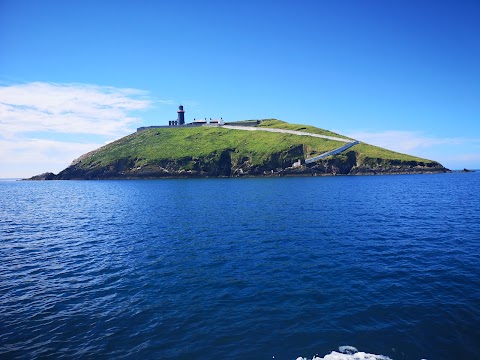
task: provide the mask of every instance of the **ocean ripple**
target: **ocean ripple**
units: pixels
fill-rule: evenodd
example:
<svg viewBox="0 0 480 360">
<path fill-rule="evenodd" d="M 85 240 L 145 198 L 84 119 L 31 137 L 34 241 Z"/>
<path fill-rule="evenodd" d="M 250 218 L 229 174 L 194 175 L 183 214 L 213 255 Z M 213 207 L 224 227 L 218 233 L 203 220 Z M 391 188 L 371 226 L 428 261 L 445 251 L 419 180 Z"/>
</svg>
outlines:
<svg viewBox="0 0 480 360">
<path fill-rule="evenodd" d="M 258 358 L 295 359 L 302 354 L 326 354 L 322 359 L 367 359 L 478 358 L 480 339 L 480 246 L 480 174 L 460 174 L 353 177 L 131 181 L 0 182 L 0 359 L 48 358 L 197 358 Z M 343 344 L 352 344 L 362 351 L 347 347 L 331 352 Z"/>
</svg>

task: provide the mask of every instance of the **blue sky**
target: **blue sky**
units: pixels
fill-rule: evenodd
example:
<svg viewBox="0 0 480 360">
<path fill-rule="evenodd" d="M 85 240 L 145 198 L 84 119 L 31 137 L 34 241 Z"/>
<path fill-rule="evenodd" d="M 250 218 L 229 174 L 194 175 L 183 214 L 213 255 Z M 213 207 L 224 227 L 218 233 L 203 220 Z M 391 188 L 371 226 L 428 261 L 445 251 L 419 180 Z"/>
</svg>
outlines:
<svg viewBox="0 0 480 360">
<path fill-rule="evenodd" d="M 222 117 L 226 120 L 276 118 L 290 122 L 311 124 L 394 150 L 433 159 L 452 169 L 480 167 L 480 1 L 458 1 L 334 0 L 328 1 L 180 1 L 0 0 L 0 177 L 24 177 L 47 171 L 58 172 L 83 153 L 131 132 L 137 127 L 164 123 L 175 118 L 179 103 L 185 106 L 187 122 L 196 117 Z"/>
</svg>

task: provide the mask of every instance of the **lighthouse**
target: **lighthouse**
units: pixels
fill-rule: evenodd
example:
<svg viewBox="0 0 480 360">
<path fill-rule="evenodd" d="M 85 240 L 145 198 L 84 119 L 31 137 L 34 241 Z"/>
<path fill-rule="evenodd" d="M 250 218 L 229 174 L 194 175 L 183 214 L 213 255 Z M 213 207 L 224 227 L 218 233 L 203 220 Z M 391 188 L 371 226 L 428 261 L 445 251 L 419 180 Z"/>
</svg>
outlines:
<svg viewBox="0 0 480 360">
<path fill-rule="evenodd" d="M 183 105 L 179 105 L 179 110 L 177 112 L 178 115 L 177 120 L 177 124 L 180 125 L 184 125 L 185 123 L 184 115 L 185 111 L 183 109 Z"/>
</svg>

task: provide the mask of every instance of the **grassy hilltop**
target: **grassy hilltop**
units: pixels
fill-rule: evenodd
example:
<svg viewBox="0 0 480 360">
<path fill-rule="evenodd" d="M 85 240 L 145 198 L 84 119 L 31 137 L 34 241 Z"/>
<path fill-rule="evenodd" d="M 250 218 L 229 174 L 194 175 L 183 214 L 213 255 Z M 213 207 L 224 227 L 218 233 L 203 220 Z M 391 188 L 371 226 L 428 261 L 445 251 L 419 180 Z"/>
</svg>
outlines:
<svg viewBox="0 0 480 360">
<path fill-rule="evenodd" d="M 229 129 L 221 127 L 204 127 L 153 128 L 134 133 L 82 156 L 57 175 L 49 174 L 46 178 L 61 179 L 146 178 L 212 176 L 238 176 L 322 174 L 362 174 L 385 173 L 439 172 L 448 170 L 437 162 L 395 152 L 363 143 L 357 144 L 339 155 L 330 156 L 315 163 L 306 165 L 304 160 L 340 147 L 345 144 L 344 142 L 307 136 L 259 131 L 248 131 Z M 337 137 L 352 140 L 344 136 L 311 126 L 291 124 L 273 119 L 260 121 L 259 127 L 293 130 Z M 301 160 L 302 166 L 291 167 L 297 160 Z"/>
</svg>

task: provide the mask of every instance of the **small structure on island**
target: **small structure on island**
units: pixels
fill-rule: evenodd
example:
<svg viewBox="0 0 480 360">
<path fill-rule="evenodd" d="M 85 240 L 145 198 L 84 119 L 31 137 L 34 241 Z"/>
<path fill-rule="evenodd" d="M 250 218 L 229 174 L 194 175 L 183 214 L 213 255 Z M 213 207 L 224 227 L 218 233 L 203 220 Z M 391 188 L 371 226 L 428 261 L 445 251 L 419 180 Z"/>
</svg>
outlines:
<svg viewBox="0 0 480 360">
<path fill-rule="evenodd" d="M 298 159 L 297 161 L 292 164 L 293 169 L 294 168 L 297 168 L 301 166 L 302 165 L 301 163 L 301 159 Z"/>
<path fill-rule="evenodd" d="M 213 119 L 211 117 L 209 123 L 213 125 L 224 125 L 224 123 L 223 118 L 217 119 Z"/>
<path fill-rule="evenodd" d="M 217 119 L 210 118 L 208 122 L 206 117 L 203 119 L 198 119 L 194 118 L 194 121 L 190 123 L 185 123 L 185 111 L 183 105 L 179 105 L 177 112 L 177 120 L 172 120 L 168 121 L 168 125 L 161 125 L 141 127 L 137 128 L 137 132 L 143 130 L 155 128 L 178 127 L 206 126 L 221 126 L 225 124 L 223 118 Z"/>
<path fill-rule="evenodd" d="M 177 125 L 181 125 L 180 126 L 185 124 L 185 120 L 184 116 L 185 112 L 183 108 L 183 105 L 179 105 L 179 110 L 177 112 Z"/>
</svg>

